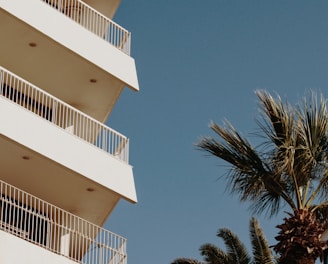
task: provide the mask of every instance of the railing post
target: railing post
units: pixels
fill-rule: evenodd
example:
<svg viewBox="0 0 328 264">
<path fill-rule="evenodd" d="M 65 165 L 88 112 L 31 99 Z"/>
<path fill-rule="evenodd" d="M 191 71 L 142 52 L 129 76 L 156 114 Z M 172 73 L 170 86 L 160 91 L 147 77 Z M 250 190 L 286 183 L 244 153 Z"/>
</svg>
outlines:
<svg viewBox="0 0 328 264">
<path fill-rule="evenodd" d="M 64 14 L 90 31 L 100 37 L 104 39 L 108 42 L 128 55 L 130 55 L 131 37 L 131 33 L 113 22 L 113 21 L 106 17 L 90 6 L 80 0 L 58 0 L 55 8 L 60 12 Z M 51 6 L 53 6 L 53 2 L 49 0 L 40 0 L 47 3 Z"/>
<path fill-rule="evenodd" d="M 69 258 L 79 263 L 96 264 L 125 264 L 126 260 L 126 256 L 125 239 L 89 222 L 71 214 L 19 189 L 0 180 L 0 220 L 0 229 L 26 240 L 30 241 L 51 251 Z"/>
<path fill-rule="evenodd" d="M 72 134 L 79 137 L 85 141 L 103 150 L 113 156 L 117 157 L 128 164 L 129 141 L 126 137 L 80 111 L 52 96 L 44 91 L 0 67 L 0 95 L 10 100 L 23 107 L 27 110 L 46 119 L 62 129 L 65 129 Z"/>
<path fill-rule="evenodd" d="M 3 71 L 1 67 L 0 70 L 0 95 L 3 95 Z"/>
</svg>

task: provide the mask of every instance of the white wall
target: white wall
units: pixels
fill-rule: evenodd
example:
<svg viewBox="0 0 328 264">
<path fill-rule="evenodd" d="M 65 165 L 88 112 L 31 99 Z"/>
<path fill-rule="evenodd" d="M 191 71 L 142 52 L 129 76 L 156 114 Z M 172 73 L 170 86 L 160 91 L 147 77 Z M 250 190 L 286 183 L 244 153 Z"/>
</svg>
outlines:
<svg viewBox="0 0 328 264">
<path fill-rule="evenodd" d="M 113 157 L 70 133 L 59 128 L 53 124 L 19 106 L 12 102 L 0 97 L 0 134 L 1 134 L 66 167 L 112 190 L 131 202 L 136 202 L 137 200 L 135 187 L 132 168 L 131 166 Z"/>
<path fill-rule="evenodd" d="M 135 62 L 133 58 L 125 54 L 113 46 L 104 41 L 75 22 L 66 17 L 40 0 L 1 0 L 0 4 L 2 8 L 51 38 L 58 42 L 64 46 L 95 64 L 120 80 L 130 87 L 136 90 L 139 90 L 139 86 L 137 76 Z M 74 35 L 70 33 L 74 31 Z"/>
<path fill-rule="evenodd" d="M 15 236 L 7 233 L 3 231 L 0 231 L 0 249 L 1 247 L 0 262 L 2 264 L 20 264 L 24 263 L 43 264 L 75 264 L 77 263 L 63 256 L 58 255 L 47 250 L 39 246 L 33 244 Z"/>
</svg>

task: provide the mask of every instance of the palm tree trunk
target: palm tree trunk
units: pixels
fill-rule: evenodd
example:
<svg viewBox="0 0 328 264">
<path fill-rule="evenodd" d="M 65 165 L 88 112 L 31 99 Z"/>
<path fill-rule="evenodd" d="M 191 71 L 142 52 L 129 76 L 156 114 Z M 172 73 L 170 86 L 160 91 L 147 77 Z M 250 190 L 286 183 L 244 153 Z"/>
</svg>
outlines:
<svg viewBox="0 0 328 264">
<path fill-rule="evenodd" d="M 275 251 L 280 254 L 279 264 L 314 264 L 316 259 L 323 256 L 323 249 L 327 246 L 327 242 L 321 241 L 321 235 L 324 230 L 323 224 L 316 220 L 315 216 L 310 210 L 305 209 L 294 210 L 294 214 L 289 214 L 289 217 L 284 219 L 286 221 L 282 224 L 277 226 L 280 230 L 279 235 L 275 237 L 278 242 L 274 247 Z"/>
<path fill-rule="evenodd" d="M 315 260 L 314 259 L 310 259 L 307 257 L 305 257 L 303 258 L 295 260 L 297 259 L 289 259 L 285 258 L 284 261 L 278 261 L 279 264 L 315 264 Z"/>
</svg>

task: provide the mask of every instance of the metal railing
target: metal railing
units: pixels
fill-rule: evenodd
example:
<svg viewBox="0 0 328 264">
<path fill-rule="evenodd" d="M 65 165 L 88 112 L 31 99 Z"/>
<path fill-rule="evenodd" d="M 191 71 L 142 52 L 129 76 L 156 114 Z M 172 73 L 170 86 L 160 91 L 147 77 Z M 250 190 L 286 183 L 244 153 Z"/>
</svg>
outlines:
<svg viewBox="0 0 328 264">
<path fill-rule="evenodd" d="M 57 207 L 0 180 L 0 229 L 11 234 L 33 243 L 48 250 L 66 257 L 81 264 L 127 264 L 126 245 L 126 239 L 91 223 Z"/>
<path fill-rule="evenodd" d="M 0 66 L 0 96 L 12 101 L 57 126 L 87 142 L 127 163 L 129 162 L 129 141 L 126 137 L 96 120 L 58 99 L 42 90 L 3 68 Z"/>
<path fill-rule="evenodd" d="M 93 8 L 80 0 L 41 0 L 54 8 L 79 24 L 85 28 L 108 42 L 128 55 L 130 55 L 131 43 L 131 33 L 108 18 L 103 15 Z"/>
</svg>

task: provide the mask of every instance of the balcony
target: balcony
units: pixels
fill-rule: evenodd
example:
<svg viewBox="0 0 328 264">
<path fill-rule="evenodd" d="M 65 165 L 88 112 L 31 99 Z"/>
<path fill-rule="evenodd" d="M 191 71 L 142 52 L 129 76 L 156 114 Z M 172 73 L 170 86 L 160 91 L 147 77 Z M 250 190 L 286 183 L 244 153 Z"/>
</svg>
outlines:
<svg viewBox="0 0 328 264">
<path fill-rule="evenodd" d="M 44 119 L 61 129 L 73 135 L 116 158 L 126 163 L 129 161 L 129 141 L 126 137 L 83 113 L 26 81 L 5 69 L 0 66 L 0 96 L 1 96 L 9 100 Z"/>
<path fill-rule="evenodd" d="M 0 230 L 11 234 L 42 248 L 71 260 L 77 263 L 90 264 L 126 264 L 127 259 L 126 250 L 126 239 L 59 208 L 49 203 L 19 189 L 3 181 L 0 181 Z"/>
<path fill-rule="evenodd" d="M 138 92 L 139 88 L 136 68 L 134 59 L 129 54 L 131 37 L 130 33 L 82 1 L 36 0 L 0 0 L 0 30 L 3 36 L 0 47 L 1 66 L 6 68 L 50 94 L 73 106 L 84 113 L 103 123 L 107 120 L 122 91 L 126 86 Z M 90 1 L 90 5 L 100 3 L 98 8 L 111 1 Z M 77 7 L 72 7 L 70 3 L 74 3 Z"/>
<path fill-rule="evenodd" d="M 127 138 L 94 119 L 49 94 L 0 66 L 0 130 L 0 147 L 6 154 L 1 156 L 0 163 L 1 170 L 0 179 L 58 206 L 80 217 L 98 225 L 102 226 L 121 198 L 133 203 L 137 202 L 132 166 L 128 164 L 129 150 L 129 142 Z M 70 197 L 69 201 L 64 197 Z"/>
<path fill-rule="evenodd" d="M 85 3 L 80 0 L 39 0 L 46 3 L 57 10 L 59 12 L 63 14 L 94 34 L 108 42 L 114 46 L 128 55 L 130 55 L 131 39 L 131 33 L 126 30 Z"/>
</svg>

